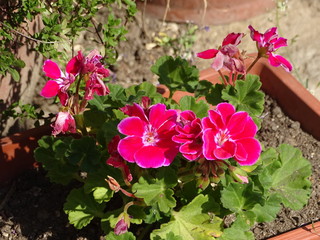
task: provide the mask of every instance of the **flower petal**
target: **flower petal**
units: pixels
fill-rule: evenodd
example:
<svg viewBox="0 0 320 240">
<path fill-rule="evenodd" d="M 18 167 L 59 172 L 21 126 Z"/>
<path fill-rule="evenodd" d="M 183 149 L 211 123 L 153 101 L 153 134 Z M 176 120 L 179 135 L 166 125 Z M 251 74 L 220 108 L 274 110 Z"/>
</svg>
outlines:
<svg viewBox="0 0 320 240">
<path fill-rule="evenodd" d="M 287 46 L 287 39 L 281 37 L 277 39 L 274 43 L 274 49 L 278 49 L 278 48 Z"/>
<path fill-rule="evenodd" d="M 240 150 L 236 152 L 235 156 L 235 160 L 241 165 L 252 165 L 256 163 L 260 155 L 261 151 L 261 146 L 258 140 L 257 140 L 253 138 L 246 138 L 238 141 L 237 140 L 237 145 L 239 145 L 241 144 L 242 146 Z M 247 155 L 246 159 L 242 158 L 245 156 L 243 152 L 245 150 L 247 154 Z"/>
<path fill-rule="evenodd" d="M 214 151 L 214 156 L 218 159 L 227 159 L 232 157 L 233 156 L 234 156 L 236 149 L 236 145 L 235 143 L 230 141 L 226 141 L 221 147 L 217 147 Z"/>
<path fill-rule="evenodd" d="M 211 66 L 214 70 L 219 71 L 223 66 L 225 58 L 224 54 L 219 51 L 216 55 L 216 56 L 212 64 L 211 65 Z"/>
<path fill-rule="evenodd" d="M 126 161 L 131 162 L 135 162 L 134 154 L 141 148 L 143 147 L 142 139 L 139 137 L 134 137 L 130 136 L 120 140 L 119 144 L 118 145 L 118 151 L 119 153 Z"/>
<path fill-rule="evenodd" d="M 238 134 L 242 132 L 246 124 L 248 116 L 248 114 L 249 113 L 241 111 L 243 112 L 237 112 L 231 116 L 231 117 L 227 125 L 228 130 L 230 135 L 234 135 Z"/>
<path fill-rule="evenodd" d="M 53 79 L 57 79 L 60 78 L 62 74 L 60 69 L 58 65 L 54 62 L 50 60 L 46 60 L 44 63 L 43 67 L 43 71 L 45 72 L 47 77 L 49 77 Z"/>
<path fill-rule="evenodd" d="M 214 140 L 215 135 L 213 131 L 210 129 L 206 129 L 203 134 L 203 154 L 205 158 L 209 160 L 213 160 L 217 159 L 214 154 L 214 151 L 217 146 Z"/>
<path fill-rule="evenodd" d="M 144 168 L 158 168 L 162 166 L 163 166 L 165 159 L 163 150 L 157 147 L 153 146 L 144 146 L 136 152 L 134 156 L 135 158 L 136 163 L 141 167 Z"/>
<path fill-rule="evenodd" d="M 78 60 L 78 56 L 73 57 L 67 64 L 66 67 L 66 72 L 70 74 L 73 74 L 74 76 L 78 75 L 81 70 L 82 63 Z"/>
<path fill-rule="evenodd" d="M 286 59 L 283 57 L 279 55 L 276 55 L 272 53 L 270 53 L 269 56 L 269 62 L 272 66 L 277 67 L 281 65 L 284 69 L 288 72 L 292 71 L 292 66 L 290 62 Z"/>
<path fill-rule="evenodd" d="M 53 80 L 49 80 L 45 85 L 42 90 L 41 89 L 40 95 L 46 98 L 50 98 L 56 96 L 58 94 L 59 90 L 59 88 L 60 88 L 58 83 L 57 82 Z"/>
<path fill-rule="evenodd" d="M 221 103 L 217 105 L 216 110 L 216 111 L 220 113 L 220 116 L 222 120 L 224 125 L 226 125 L 230 119 L 231 117 L 235 112 L 235 108 L 232 104 L 228 103 Z"/>
<path fill-rule="evenodd" d="M 216 49 L 208 49 L 210 50 L 206 50 L 202 52 L 197 53 L 197 57 L 204 59 L 210 59 L 215 57 L 218 52 L 218 50 Z"/>
<path fill-rule="evenodd" d="M 137 136 L 142 137 L 144 133 L 145 129 L 146 123 L 141 120 L 140 118 L 136 117 L 130 117 L 123 119 L 118 125 L 118 131 L 123 134 L 125 135 L 132 136 Z"/>
<path fill-rule="evenodd" d="M 226 36 L 226 37 L 223 41 L 222 46 L 228 45 L 229 44 L 236 45 L 240 44 L 241 40 L 244 35 L 243 33 L 231 33 Z"/>
</svg>

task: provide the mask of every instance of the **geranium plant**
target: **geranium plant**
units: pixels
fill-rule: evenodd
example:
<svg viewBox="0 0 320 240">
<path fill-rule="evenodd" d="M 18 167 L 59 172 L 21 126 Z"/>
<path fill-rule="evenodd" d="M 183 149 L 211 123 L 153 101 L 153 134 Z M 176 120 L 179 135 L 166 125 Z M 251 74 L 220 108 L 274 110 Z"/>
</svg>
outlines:
<svg viewBox="0 0 320 240">
<path fill-rule="evenodd" d="M 106 82 L 111 72 L 101 63 L 101 57 L 95 49 L 86 56 L 80 52 L 67 63 L 64 73 L 54 61 L 46 60 L 42 69 L 50 79 L 42 89 L 41 95 L 47 98 L 58 97 L 61 103 L 61 109 L 52 125 L 53 129 L 52 136 L 45 136 L 39 142 L 39 147 L 35 152 L 36 158 L 48 172 L 48 177 L 55 183 L 68 184 L 73 181 L 81 182 L 67 197 L 64 208 L 71 224 L 80 229 L 88 225 L 93 218 L 99 218 L 107 239 L 206 239 L 254 239 L 251 230 L 255 223 L 272 221 L 283 206 L 300 210 L 307 202 L 311 191 L 310 186 L 311 165 L 301 154 L 299 150 L 287 145 L 282 145 L 277 148 L 265 149 L 256 138 L 262 119 L 264 96 L 258 76 L 250 75 L 251 64 L 247 69 L 244 63 L 245 56 L 238 48 L 244 33 L 230 33 L 219 48 L 206 50 L 197 54 L 199 58 L 213 59 L 211 66 L 221 75 L 221 84 L 213 84 L 207 81 L 199 81 L 199 70 L 183 59 L 163 56 L 152 66 L 151 71 L 159 76 L 159 82 L 169 88 L 171 97 L 175 90 L 183 90 L 191 93 L 195 96 L 185 96 L 178 102 L 162 96 L 152 84 L 146 82 L 126 89 L 119 85 Z M 292 68 L 290 62 L 274 52 L 277 48 L 286 46 L 286 39 L 277 36 L 277 28 L 272 28 L 261 34 L 250 25 L 251 37 L 257 44 L 258 53 L 252 65 L 262 57 L 267 57 L 271 65 L 284 67 L 289 72 Z"/>
</svg>

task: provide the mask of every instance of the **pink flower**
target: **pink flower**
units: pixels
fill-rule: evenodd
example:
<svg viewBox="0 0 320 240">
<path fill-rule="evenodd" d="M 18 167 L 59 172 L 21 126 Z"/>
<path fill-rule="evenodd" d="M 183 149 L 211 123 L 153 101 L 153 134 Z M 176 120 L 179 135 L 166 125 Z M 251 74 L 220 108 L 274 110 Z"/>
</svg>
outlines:
<svg viewBox="0 0 320 240">
<path fill-rule="evenodd" d="M 288 72 L 292 70 L 292 66 L 290 62 L 282 56 L 274 54 L 273 52 L 279 48 L 282 47 L 287 46 L 287 39 L 278 36 L 277 32 L 277 28 L 275 27 L 269 29 L 263 34 L 257 31 L 250 25 L 247 27 L 250 29 L 251 33 L 251 38 L 255 41 L 257 42 L 257 46 L 259 53 L 259 55 L 263 57 L 267 57 L 271 65 L 276 67 L 281 66 Z"/>
<path fill-rule="evenodd" d="M 222 46 L 218 49 L 211 49 L 198 53 L 197 54 L 198 57 L 205 59 L 209 59 L 214 58 L 214 60 L 211 66 L 211 67 L 217 71 L 218 71 L 224 67 L 225 68 L 232 72 L 234 72 L 245 73 L 245 69 L 243 61 L 240 56 L 240 53 L 238 48 L 237 47 L 238 44 L 240 44 L 241 40 L 244 35 L 243 33 L 231 33 L 227 35 L 227 36 L 223 41 Z"/>
<path fill-rule="evenodd" d="M 259 158 L 261 151 L 261 145 L 254 137 L 257 131 L 257 127 L 252 119 L 247 112 L 240 111 L 236 113 L 234 106 L 228 103 L 221 103 L 217 105 L 216 110 L 209 110 L 208 117 L 203 118 L 202 122 L 203 130 L 203 153 L 205 158 L 209 160 L 214 160 L 219 159 L 221 160 L 233 157 L 240 165 L 253 165 Z"/>
<path fill-rule="evenodd" d="M 66 74 L 62 72 L 58 65 L 54 62 L 50 60 L 46 60 L 43 66 L 43 71 L 45 72 L 46 76 L 51 78 L 55 80 L 50 80 L 46 83 L 41 92 L 40 95 L 46 98 L 49 98 L 54 97 L 58 95 L 60 101 L 63 106 L 66 106 L 68 98 L 68 96 L 67 91 L 70 86 L 75 80 L 75 76 L 78 72 L 77 73 L 76 68 L 75 66 L 76 62 L 73 57 L 69 62 L 67 66 L 68 66 Z"/>
<path fill-rule="evenodd" d="M 126 181 L 131 182 L 132 180 L 132 176 L 129 168 L 124 161 L 124 160 L 118 152 L 117 148 L 120 140 L 120 136 L 119 135 L 115 135 L 117 136 L 114 136 L 108 145 L 108 151 L 110 155 L 110 156 L 106 162 L 107 164 L 112 166 L 116 168 L 120 168 L 122 172 L 123 176 Z"/>
<path fill-rule="evenodd" d="M 64 134 L 68 132 L 72 133 L 76 133 L 76 125 L 75 120 L 72 115 L 68 112 L 59 112 L 57 115 L 55 123 L 52 125 L 50 125 L 54 128 L 52 134 L 55 135 L 62 133 Z"/>
<path fill-rule="evenodd" d="M 202 129 L 201 120 L 191 111 L 187 110 L 180 113 L 180 125 L 176 126 L 177 135 L 173 136 L 172 140 L 177 143 L 182 144 L 179 148 L 180 153 L 187 159 L 191 161 L 198 159 L 203 156 L 202 151 L 203 144 L 202 137 Z"/>
<path fill-rule="evenodd" d="M 110 74 L 108 69 L 104 68 L 104 66 L 101 62 L 102 56 L 100 55 L 99 54 L 97 50 L 92 50 L 89 54 L 83 61 L 83 67 L 81 71 L 82 74 L 86 74 L 88 75 L 88 79 L 86 83 L 84 99 L 89 100 L 93 99 L 93 95 L 96 94 L 100 96 L 103 96 L 109 94 L 110 92 L 109 90 L 103 81 L 103 79 L 109 76 Z"/>
<path fill-rule="evenodd" d="M 130 117 L 124 119 L 119 123 L 118 128 L 119 132 L 128 136 L 118 142 L 118 153 L 127 161 L 136 163 L 143 168 L 156 168 L 170 165 L 174 158 L 178 152 L 178 144 L 172 141 L 172 136 L 176 134 L 175 128 L 176 124 L 177 114 L 176 110 L 166 110 L 166 106 L 163 104 L 157 104 L 150 107 L 146 114 L 142 107 L 135 103 L 133 108 L 130 113 Z"/>
</svg>

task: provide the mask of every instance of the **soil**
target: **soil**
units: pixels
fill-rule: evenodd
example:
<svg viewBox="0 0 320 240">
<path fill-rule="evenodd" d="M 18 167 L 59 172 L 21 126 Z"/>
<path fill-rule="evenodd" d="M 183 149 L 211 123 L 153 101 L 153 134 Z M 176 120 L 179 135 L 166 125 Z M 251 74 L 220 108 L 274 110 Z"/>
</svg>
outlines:
<svg viewBox="0 0 320 240">
<path fill-rule="evenodd" d="M 52 184 L 45 176 L 45 172 L 41 168 L 37 170 L 30 170 L 18 178 L 0 188 L 0 239 L 27 240 L 38 240 L 71 239 L 83 240 L 104 239 L 98 222 L 94 221 L 87 227 L 82 230 L 77 230 L 69 224 L 67 218 L 62 209 L 67 194 L 73 186 L 62 187 L 61 185 Z M 320 212 L 320 189 L 319 185 L 320 173 L 320 142 L 302 130 L 299 123 L 291 120 L 284 115 L 277 103 L 267 96 L 265 107 L 264 120 L 258 138 L 267 147 L 276 147 L 282 143 L 287 143 L 299 148 L 305 158 L 309 159 L 313 167 L 313 173 L 311 178 L 313 189 L 308 205 L 300 211 L 294 211 L 284 208 L 279 214 L 276 220 L 270 223 L 256 225 L 253 229 L 256 239 L 264 239 L 308 223 L 319 220 Z M 119 55 L 117 63 L 112 69 L 114 73 L 114 81 L 124 86 L 140 83 L 144 81 L 148 81 L 156 84 L 157 80 L 150 71 L 151 66 L 157 58 L 165 54 L 174 54 L 173 48 L 160 47 L 155 40 L 159 32 L 164 32 L 173 38 L 185 33 L 188 28 L 187 24 L 168 23 L 164 24 L 159 20 L 146 18 L 144 20 L 139 12 L 133 23 L 129 24 L 128 41 L 121 43 L 118 49 Z M 197 33 L 198 39 L 193 49 L 194 51 L 189 50 L 188 59 L 201 69 L 208 67 L 210 63 L 193 58 L 195 52 L 218 46 L 227 32 L 245 32 L 251 21 L 258 22 L 261 27 L 262 31 L 270 27 L 271 12 L 253 19 L 223 26 L 210 26 L 210 30 L 200 27 Z M 314 74 L 316 68 L 312 66 L 318 63 L 315 58 L 320 56 L 310 51 L 302 58 L 303 48 L 298 48 L 296 43 L 292 49 L 298 53 L 295 57 L 292 51 L 284 52 L 284 56 L 294 58 L 298 63 L 300 72 L 316 79 Z M 293 0 L 288 9 L 283 15 L 291 15 L 290 9 L 294 8 L 297 14 L 304 9 L 304 19 L 318 19 L 320 11 L 320 2 L 308 0 Z M 312 27 L 305 30 L 304 26 L 295 29 L 299 31 L 307 31 L 307 37 L 301 33 L 290 33 L 291 40 L 298 34 L 301 38 L 310 37 Z M 86 50 L 84 42 L 89 41 L 93 36 L 86 32 L 79 42 L 77 48 Z M 283 26 L 283 33 L 297 22 L 292 20 L 289 24 Z M 305 45 L 307 48 L 319 41 L 309 39 L 310 43 Z M 91 44 L 90 48 L 100 48 Z M 309 60 L 311 66 L 306 65 Z M 314 30 L 319 27 L 315 25 Z M 249 52 L 254 50 L 248 48 Z M 48 104 L 48 109 L 52 110 Z M 311 63 L 310 59 L 314 59 Z"/>
</svg>

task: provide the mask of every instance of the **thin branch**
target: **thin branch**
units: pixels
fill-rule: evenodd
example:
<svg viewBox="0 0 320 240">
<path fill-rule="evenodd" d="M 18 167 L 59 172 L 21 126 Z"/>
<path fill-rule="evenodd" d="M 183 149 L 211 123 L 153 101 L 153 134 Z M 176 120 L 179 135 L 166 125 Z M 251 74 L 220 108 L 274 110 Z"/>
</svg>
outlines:
<svg viewBox="0 0 320 240">
<path fill-rule="evenodd" d="M 163 18 L 163 23 L 162 23 L 164 26 L 167 16 L 167 14 L 170 8 L 170 0 L 167 0 L 166 4 L 167 2 L 165 12 Z"/>
<path fill-rule="evenodd" d="M 0 20 L 0 25 L 1 23 L 4 27 L 9 28 L 9 30 L 16 34 L 24 37 L 28 39 L 39 43 L 50 44 L 59 43 L 55 41 L 50 42 L 37 39 L 30 37 L 14 29 L 8 25 L 1 21 Z"/>
<path fill-rule="evenodd" d="M 207 0 L 203 0 L 204 6 L 203 13 L 201 19 L 201 26 L 205 25 L 204 24 L 204 21 L 207 9 Z"/>
<path fill-rule="evenodd" d="M 98 37 L 102 45 L 104 45 L 104 42 L 102 38 L 99 33 L 98 29 L 95 23 L 96 20 L 92 18 L 91 21 L 93 25 L 97 35 L 98 35 Z"/>
</svg>

